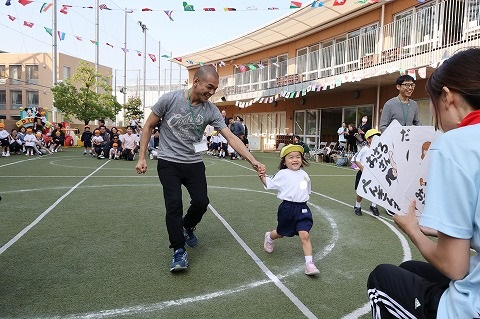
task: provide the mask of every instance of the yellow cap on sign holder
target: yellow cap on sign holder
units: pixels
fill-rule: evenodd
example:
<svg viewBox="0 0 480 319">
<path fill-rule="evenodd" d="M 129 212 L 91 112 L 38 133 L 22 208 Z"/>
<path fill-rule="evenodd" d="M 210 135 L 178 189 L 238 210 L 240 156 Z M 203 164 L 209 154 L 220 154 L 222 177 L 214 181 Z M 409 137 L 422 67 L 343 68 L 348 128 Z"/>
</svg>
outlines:
<svg viewBox="0 0 480 319">
<path fill-rule="evenodd" d="M 379 130 L 375 129 L 371 129 L 369 130 L 365 133 L 365 137 L 366 139 L 372 137 L 370 136 L 377 135 L 375 134 L 381 135 L 381 132 Z"/>
<path fill-rule="evenodd" d="M 304 149 L 303 146 L 295 144 L 291 144 L 284 146 L 281 150 L 280 154 L 280 158 L 282 158 L 288 154 L 295 151 L 299 152 L 302 154 L 304 153 Z"/>
</svg>

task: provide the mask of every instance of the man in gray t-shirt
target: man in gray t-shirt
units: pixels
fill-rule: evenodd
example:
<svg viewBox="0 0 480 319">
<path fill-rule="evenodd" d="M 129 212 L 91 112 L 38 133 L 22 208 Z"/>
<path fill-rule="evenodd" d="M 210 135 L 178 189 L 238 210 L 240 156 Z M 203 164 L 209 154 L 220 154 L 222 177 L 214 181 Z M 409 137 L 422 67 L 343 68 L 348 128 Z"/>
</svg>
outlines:
<svg viewBox="0 0 480 319">
<path fill-rule="evenodd" d="M 404 75 L 397 78 L 396 85 L 399 95 L 387 101 L 384 105 L 381 116 L 380 123 L 380 130 L 382 133 L 395 118 L 401 125 L 406 126 L 416 125 L 417 126 L 421 125 L 421 124 L 418 118 L 418 106 L 416 102 L 410 98 L 415 88 L 415 82 L 414 78 L 408 75 Z"/>
<path fill-rule="evenodd" d="M 146 152 L 152 130 L 161 121 L 159 128 L 160 133 L 159 138 L 157 172 L 162 185 L 166 210 L 166 225 L 169 236 L 170 246 L 174 251 L 170 269 L 171 272 L 186 270 L 188 266 L 188 256 L 184 246 L 194 247 L 198 244 L 198 240 L 193 231 L 202 218 L 207 209 L 209 202 L 207 191 L 207 184 L 202 154 L 207 148 L 207 144 L 202 135 L 207 125 L 211 125 L 224 136 L 230 145 L 260 173 L 265 173 L 265 166 L 256 160 L 240 139 L 233 134 L 227 126 L 218 108 L 208 100 L 215 93 L 219 83 L 219 75 L 212 66 L 201 66 L 196 72 L 193 79 L 192 87 L 187 90 L 180 90 L 164 94 L 152 108 L 152 112 L 145 122 L 140 143 L 139 158 L 135 170 L 140 174 L 147 172 Z M 186 187 L 191 198 L 190 205 L 185 216 L 183 216 L 182 185 Z"/>
</svg>

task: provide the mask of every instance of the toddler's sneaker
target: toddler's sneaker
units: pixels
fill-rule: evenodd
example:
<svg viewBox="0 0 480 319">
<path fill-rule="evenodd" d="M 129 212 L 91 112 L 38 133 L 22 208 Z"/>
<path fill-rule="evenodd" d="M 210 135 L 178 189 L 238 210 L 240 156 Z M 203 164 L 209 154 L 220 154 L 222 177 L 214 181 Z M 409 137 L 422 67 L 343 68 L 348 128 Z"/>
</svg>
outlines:
<svg viewBox="0 0 480 319">
<path fill-rule="evenodd" d="M 316 275 L 320 273 L 320 272 L 314 264 L 313 262 L 307 262 L 305 266 L 305 274 L 310 276 L 312 275 Z"/>
<path fill-rule="evenodd" d="M 187 228 L 189 229 L 184 228 L 184 236 L 187 247 L 188 246 L 192 248 L 196 247 L 198 244 L 198 239 L 194 233 L 194 228 Z"/>
<path fill-rule="evenodd" d="M 272 242 L 270 243 L 267 238 L 269 237 L 270 233 L 271 232 L 267 232 L 265 233 L 264 244 L 264 250 L 268 253 L 272 253 L 274 249 L 275 244 Z"/>
<path fill-rule="evenodd" d="M 370 210 L 371 210 L 374 216 L 379 216 L 379 211 L 377 207 L 375 206 L 370 206 Z"/>
<path fill-rule="evenodd" d="M 176 250 L 175 249 L 172 259 L 170 270 L 170 272 L 176 272 L 186 270 L 188 266 L 188 255 L 186 251 L 182 248 L 180 248 Z"/>
</svg>

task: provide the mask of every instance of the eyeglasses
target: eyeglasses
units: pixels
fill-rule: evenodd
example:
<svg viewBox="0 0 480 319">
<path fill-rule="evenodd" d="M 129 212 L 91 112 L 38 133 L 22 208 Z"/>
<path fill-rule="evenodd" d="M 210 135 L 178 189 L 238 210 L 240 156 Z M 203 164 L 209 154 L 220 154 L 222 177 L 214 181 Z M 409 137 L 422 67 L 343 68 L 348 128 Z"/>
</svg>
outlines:
<svg viewBox="0 0 480 319">
<path fill-rule="evenodd" d="M 415 88 L 416 85 L 413 83 L 405 83 L 401 84 L 401 85 L 407 88 Z"/>
</svg>

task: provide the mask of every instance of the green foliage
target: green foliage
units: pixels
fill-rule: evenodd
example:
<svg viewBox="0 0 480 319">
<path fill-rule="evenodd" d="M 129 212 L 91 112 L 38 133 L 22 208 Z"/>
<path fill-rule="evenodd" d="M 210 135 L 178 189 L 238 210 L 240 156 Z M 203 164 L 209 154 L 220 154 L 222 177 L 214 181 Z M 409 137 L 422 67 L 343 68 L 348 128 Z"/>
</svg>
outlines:
<svg viewBox="0 0 480 319">
<path fill-rule="evenodd" d="M 115 97 L 111 94 L 112 90 L 109 83 L 110 77 L 96 72 L 95 68 L 90 66 L 82 60 L 74 75 L 70 78 L 56 85 L 52 89 L 54 100 L 54 106 L 68 117 L 74 117 L 88 124 L 91 120 L 107 118 L 114 120 L 116 115 L 121 109 L 121 105 L 116 101 Z M 98 93 L 95 91 L 98 86 Z"/>
<path fill-rule="evenodd" d="M 131 119 L 134 114 L 138 120 L 142 120 L 144 116 L 144 113 L 142 109 L 142 102 L 139 96 L 132 96 L 134 97 L 130 97 L 124 107 L 125 111 L 125 117 L 129 119 Z"/>
</svg>

